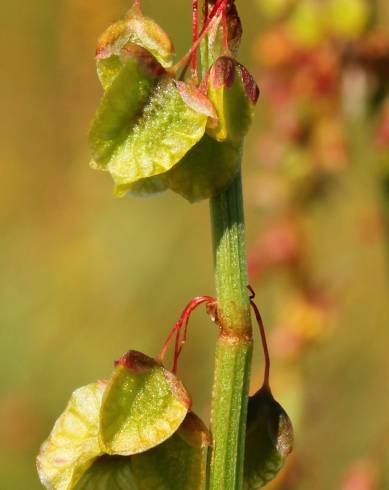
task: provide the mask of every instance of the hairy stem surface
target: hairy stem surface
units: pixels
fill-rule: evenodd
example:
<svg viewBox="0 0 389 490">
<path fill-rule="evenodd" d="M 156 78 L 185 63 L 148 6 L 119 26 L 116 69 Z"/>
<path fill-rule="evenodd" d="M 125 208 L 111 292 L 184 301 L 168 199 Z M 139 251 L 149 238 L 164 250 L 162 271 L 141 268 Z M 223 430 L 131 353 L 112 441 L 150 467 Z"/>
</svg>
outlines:
<svg viewBox="0 0 389 490">
<path fill-rule="evenodd" d="M 240 170 L 229 187 L 210 201 L 214 249 L 215 276 L 218 305 L 218 321 L 220 332 L 216 348 L 214 383 L 211 427 L 213 438 L 213 446 L 210 463 L 210 474 L 208 484 L 209 490 L 241 490 L 243 483 L 243 465 L 249 379 L 252 349 L 252 332 L 250 316 L 250 304 L 247 286 L 248 282 L 247 261 L 245 247 L 245 235 L 241 175 Z"/>
</svg>

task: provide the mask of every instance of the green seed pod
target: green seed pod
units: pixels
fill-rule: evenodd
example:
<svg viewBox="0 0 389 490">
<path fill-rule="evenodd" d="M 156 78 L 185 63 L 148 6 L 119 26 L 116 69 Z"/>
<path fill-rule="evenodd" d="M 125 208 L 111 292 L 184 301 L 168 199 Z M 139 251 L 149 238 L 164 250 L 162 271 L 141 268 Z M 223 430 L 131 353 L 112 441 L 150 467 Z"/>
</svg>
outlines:
<svg viewBox="0 0 389 490">
<path fill-rule="evenodd" d="M 189 412 L 180 428 L 164 443 L 146 452 L 132 457 L 132 468 L 139 490 L 157 489 L 162 490 L 201 490 L 205 489 L 206 475 L 207 452 L 210 441 L 210 436 L 207 429 L 201 420 L 193 413 Z"/>
<path fill-rule="evenodd" d="M 273 397 L 269 388 L 264 386 L 253 396 L 249 398 L 246 435 L 245 459 L 244 472 L 244 490 L 255 490 L 261 488 L 275 477 L 285 463 L 287 457 L 291 452 L 293 448 L 293 430 L 291 422 L 285 411 Z"/>
<path fill-rule="evenodd" d="M 115 183 L 115 194 L 120 197 L 128 193 L 139 196 L 161 193 L 168 188 L 163 174 L 171 169 L 203 137 L 208 117 L 215 119 L 216 115 L 212 105 L 206 96 L 195 87 L 185 83 L 174 81 L 165 69 L 171 66 L 174 50 L 168 35 L 151 19 L 144 16 L 138 3 L 134 3 L 126 17 L 109 27 L 99 39 L 96 53 L 97 71 L 105 93 L 99 105 L 89 135 L 89 140 L 93 159 L 90 165 L 95 169 L 107 171 L 112 175 Z"/>
<path fill-rule="evenodd" d="M 207 98 L 196 89 L 201 103 L 194 103 L 195 96 L 187 97 L 188 92 L 196 91 L 182 82 L 176 82 L 163 73 L 163 68 L 143 48 L 133 47 L 130 52 L 130 57 L 102 98 L 91 129 L 89 139 L 93 157 L 92 168 L 109 171 L 115 182 L 117 196 L 132 190 L 132 184 L 139 183 L 135 192 L 151 192 L 164 190 L 164 185 L 161 180 L 150 184 L 144 180 L 161 176 L 179 162 L 185 155 L 204 135 L 208 117 L 214 114 L 213 108 Z"/>
<path fill-rule="evenodd" d="M 203 490 L 206 479 L 206 470 L 207 450 L 210 443 L 209 432 L 200 419 L 193 413 L 189 412 L 180 427 L 171 437 L 161 444 L 143 453 L 130 456 L 103 456 L 97 459 L 80 480 L 74 490 L 149 490 L 153 489 L 164 490 Z"/>
<path fill-rule="evenodd" d="M 99 41 L 97 51 L 98 74 L 105 90 L 90 131 L 89 140 L 93 159 L 90 165 L 96 169 L 110 172 L 115 184 L 114 195 L 121 197 L 128 193 L 138 196 L 146 196 L 163 192 L 169 188 L 192 202 L 212 197 L 227 186 L 239 168 L 243 139 L 251 123 L 253 111 L 259 93 L 257 85 L 246 69 L 232 58 L 226 56 L 216 59 L 200 89 L 193 84 L 175 80 L 166 69 L 170 64 L 173 49 L 169 38 L 152 20 L 144 17 L 137 1 L 125 18 L 109 27 Z M 237 51 L 241 35 L 241 26 L 234 2 L 227 7 L 228 47 L 233 54 Z M 214 22 L 215 46 L 223 30 L 219 22 Z M 212 30 L 208 37 L 212 46 Z"/>
<path fill-rule="evenodd" d="M 100 412 L 100 443 L 103 450 L 107 454 L 127 456 L 143 452 L 154 447 L 169 438 L 178 428 L 185 418 L 191 405 L 191 400 L 190 396 L 180 381 L 160 364 L 154 360 L 137 351 L 130 351 L 117 362 L 116 368 L 109 382 L 105 391 Z"/>
<path fill-rule="evenodd" d="M 130 351 L 117 361 L 115 370 L 109 382 L 103 381 L 88 385 L 75 391 L 62 415 L 58 419 L 47 441 L 42 445 L 37 460 L 38 473 L 43 485 L 50 490 L 140 490 L 148 488 L 143 482 L 150 475 L 165 482 L 162 489 L 191 488 L 185 477 L 186 472 L 194 482 L 204 481 L 207 446 L 209 442 L 209 434 L 203 423 L 190 411 L 191 399 L 181 382 L 158 362 L 137 351 Z M 145 450 L 148 457 L 135 462 L 129 456 L 137 457 Z M 178 477 L 177 461 L 186 468 Z M 175 486 L 166 479 L 174 480 L 174 475 L 181 486 Z M 164 463 L 175 469 L 169 472 Z M 143 476 L 142 467 L 147 468 L 147 472 Z M 193 488 L 201 488 L 197 482 Z M 152 452 L 157 445 L 156 455 Z"/>
</svg>

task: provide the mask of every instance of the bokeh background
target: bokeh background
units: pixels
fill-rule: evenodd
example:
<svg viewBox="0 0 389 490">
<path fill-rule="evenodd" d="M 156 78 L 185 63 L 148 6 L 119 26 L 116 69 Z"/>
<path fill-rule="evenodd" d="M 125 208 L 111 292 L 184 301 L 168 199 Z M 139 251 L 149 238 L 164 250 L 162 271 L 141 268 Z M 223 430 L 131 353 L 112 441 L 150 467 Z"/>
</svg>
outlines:
<svg viewBox="0 0 389 490">
<path fill-rule="evenodd" d="M 255 74 L 262 91 L 255 122 L 245 149 L 244 178 L 250 276 L 268 330 L 273 362 L 273 392 L 292 417 L 296 430 L 296 449 L 288 465 L 271 488 L 287 490 L 389 490 L 389 113 L 388 84 L 389 62 L 389 3 L 358 0 L 238 0 L 245 32 L 240 59 Z M 74 388 L 110 375 L 113 360 L 130 347 L 154 356 L 189 298 L 201 294 L 213 294 L 212 261 L 207 203 L 190 205 L 171 193 L 147 200 L 112 198 L 110 177 L 88 169 L 87 130 L 101 91 L 96 78 L 93 57 L 96 37 L 129 7 L 129 0 L 17 0 L 1 3 L 0 38 L 2 46 L 0 144 L 0 326 L 0 490 L 41 489 L 35 470 L 35 455 Z M 215 329 L 202 312 L 194 313 L 190 339 L 180 365 L 180 375 L 193 394 L 195 410 L 208 420 L 212 378 Z M 157 19 L 172 36 L 179 56 L 190 45 L 190 0 L 143 1 L 144 11 Z M 259 387 L 263 364 L 259 348 L 254 356 L 252 390 Z"/>
</svg>

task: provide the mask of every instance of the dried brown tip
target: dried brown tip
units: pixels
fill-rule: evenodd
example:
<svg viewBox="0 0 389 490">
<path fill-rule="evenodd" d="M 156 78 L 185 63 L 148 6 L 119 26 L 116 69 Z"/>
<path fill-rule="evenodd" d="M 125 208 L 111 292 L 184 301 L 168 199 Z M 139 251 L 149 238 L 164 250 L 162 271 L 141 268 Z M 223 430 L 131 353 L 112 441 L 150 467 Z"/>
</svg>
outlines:
<svg viewBox="0 0 389 490">
<path fill-rule="evenodd" d="M 150 371 L 150 370 L 159 365 L 155 360 L 138 351 L 130 350 L 122 356 L 117 360 L 115 362 L 115 367 L 122 366 L 132 371 L 139 373 Z"/>
<path fill-rule="evenodd" d="M 238 68 L 245 91 L 246 94 L 254 106 L 257 102 L 260 94 L 259 88 L 255 80 L 249 71 L 242 65 L 238 63 Z"/>
<path fill-rule="evenodd" d="M 237 66 L 237 62 L 232 58 L 225 56 L 221 56 L 223 57 L 218 58 L 211 68 L 210 73 L 210 80 L 214 87 L 217 88 L 223 87 L 230 88 L 234 82 L 235 76 L 235 70 Z"/>
</svg>

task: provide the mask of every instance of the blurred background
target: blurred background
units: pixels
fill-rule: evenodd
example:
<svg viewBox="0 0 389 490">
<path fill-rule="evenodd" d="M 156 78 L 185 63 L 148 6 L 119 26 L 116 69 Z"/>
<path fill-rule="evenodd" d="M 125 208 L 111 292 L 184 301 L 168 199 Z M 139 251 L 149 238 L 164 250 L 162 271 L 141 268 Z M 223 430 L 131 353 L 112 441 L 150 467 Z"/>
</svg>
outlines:
<svg viewBox="0 0 389 490">
<path fill-rule="evenodd" d="M 262 90 L 255 121 L 245 147 L 244 177 L 250 275 L 267 328 L 273 362 L 273 393 L 289 412 L 296 429 L 296 449 L 285 470 L 269 488 L 288 490 L 389 490 L 389 132 L 389 5 L 387 0 L 238 0 L 245 33 L 239 59 L 254 73 Z M 88 169 L 87 130 L 101 92 L 95 73 L 94 49 L 97 36 L 130 6 L 130 0 L 35 0 L 2 2 L 0 25 L 2 52 L 0 143 L 1 174 L 0 185 L 0 350 L 0 490 L 41 489 L 35 470 L 35 455 L 75 388 L 110 375 L 113 360 L 132 347 L 154 356 L 189 298 L 201 294 L 213 294 L 212 261 L 207 203 L 191 205 L 172 193 L 147 200 L 113 198 L 110 177 Z M 180 374 L 193 395 L 195 410 L 208 422 L 212 377 L 215 328 L 200 311 L 193 315 L 189 341 L 180 365 Z M 142 1 L 146 13 L 156 18 L 173 38 L 179 56 L 190 46 L 191 0 Z M 260 386 L 263 366 L 261 351 L 256 349 L 253 366 L 252 391 Z"/>
</svg>

